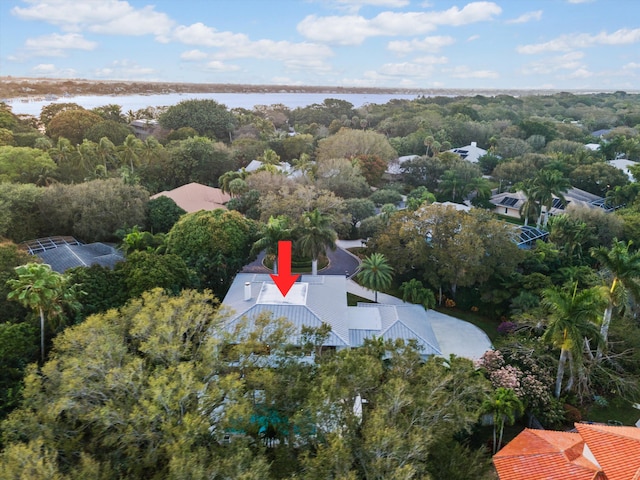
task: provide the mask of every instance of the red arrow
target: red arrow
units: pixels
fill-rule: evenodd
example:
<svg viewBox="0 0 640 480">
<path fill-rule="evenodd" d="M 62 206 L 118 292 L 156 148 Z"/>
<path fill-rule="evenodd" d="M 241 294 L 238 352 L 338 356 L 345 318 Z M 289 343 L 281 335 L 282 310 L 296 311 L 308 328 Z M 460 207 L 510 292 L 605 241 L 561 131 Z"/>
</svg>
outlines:
<svg viewBox="0 0 640 480">
<path fill-rule="evenodd" d="M 299 274 L 291 275 L 291 256 L 292 242 L 287 240 L 283 241 L 278 241 L 277 264 L 277 268 L 278 274 L 276 275 L 272 274 L 270 275 L 276 285 L 284 297 L 285 297 L 293 285 L 300 275 Z"/>
</svg>

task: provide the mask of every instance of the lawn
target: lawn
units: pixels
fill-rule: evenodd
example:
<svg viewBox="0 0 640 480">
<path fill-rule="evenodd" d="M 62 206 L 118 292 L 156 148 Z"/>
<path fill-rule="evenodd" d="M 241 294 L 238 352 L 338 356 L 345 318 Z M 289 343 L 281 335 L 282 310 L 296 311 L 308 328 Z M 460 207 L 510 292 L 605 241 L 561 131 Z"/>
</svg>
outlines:
<svg viewBox="0 0 640 480">
<path fill-rule="evenodd" d="M 347 302 L 348 306 L 357 306 L 358 303 L 374 303 L 373 301 L 347 292 Z"/>
<path fill-rule="evenodd" d="M 491 341 L 493 343 L 498 336 L 497 328 L 499 324 L 498 322 L 489 318 L 474 312 L 468 311 L 463 311 L 455 308 L 436 307 L 435 310 L 441 313 L 469 322 L 483 330 L 487 335 Z"/>
<path fill-rule="evenodd" d="M 583 416 L 583 420 L 588 421 L 607 423 L 611 421 L 615 422 L 619 422 L 627 426 L 634 426 L 636 422 L 640 419 L 640 410 L 633 407 L 631 403 L 620 398 L 616 398 L 611 401 L 607 407 L 602 407 L 595 405 L 591 406 L 588 412 Z"/>
</svg>

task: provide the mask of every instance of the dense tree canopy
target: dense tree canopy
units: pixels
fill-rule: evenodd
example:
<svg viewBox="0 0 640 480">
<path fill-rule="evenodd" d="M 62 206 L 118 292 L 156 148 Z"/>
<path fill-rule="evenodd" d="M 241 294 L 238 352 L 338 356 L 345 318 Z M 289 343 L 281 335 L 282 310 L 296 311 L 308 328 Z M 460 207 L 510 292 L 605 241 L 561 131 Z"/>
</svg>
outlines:
<svg viewBox="0 0 640 480">
<path fill-rule="evenodd" d="M 211 289 L 218 293 L 224 291 L 240 268 L 249 261 L 251 247 L 255 239 L 256 229 L 254 222 L 246 219 L 237 212 L 218 209 L 211 211 L 201 211 L 184 215 L 172 228 L 167 235 L 167 252 L 176 254 L 182 258 L 188 266 L 197 272 L 202 286 Z"/>
<path fill-rule="evenodd" d="M 30 478 L 191 478 L 244 478 L 249 479 L 324 478 L 345 473 L 347 478 L 425 478 L 451 456 L 435 448 L 439 442 L 454 442 L 456 433 L 467 432 L 477 420 L 490 385 L 468 360 L 457 358 L 423 361 L 414 346 L 371 341 L 364 348 L 319 356 L 316 363 L 302 362 L 286 342 L 292 326 L 282 319 L 259 318 L 251 329 L 240 324 L 231 336 L 223 330 L 225 318 L 210 295 L 187 291 L 174 298 L 154 289 L 121 309 L 93 316 L 57 337 L 54 356 L 39 371 L 32 367 L 26 376 L 25 403 L 2 424 L 4 449 L 0 457 L 0 469 L 14 479 L 28 474 Z M 270 367 L 261 367 L 254 360 L 265 345 L 270 345 Z M 356 411 L 353 407 L 366 400 L 366 415 Z M 476 465 L 476 474 L 482 475 L 481 463 Z M 230 357 L 239 369 L 229 368 Z"/>
<path fill-rule="evenodd" d="M 74 145 L 81 144 L 86 134 L 90 129 L 103 121 L 101 117 L 94 113 L 83 109 L 74 109 L 72 110 L 63 110 L 56 114 L 47 125 L 47 135 L 56 141 L 61 137 L 68 139 Z"/>
<path fill-rule="evenodd" d="M 160 115 L 159 120 L 160 123 L 165 129 L 176 130 L 182 127 L 190 127 L 197 131 L 199 135 L 210 137 L 216 140 L 226 142 L 230 141 L 229 136 L 233 126 L 233 117 L 225 105 L 220 104 L 213 100 L 186 100 L 169 107 L 165 112 Z"/>
</svg>

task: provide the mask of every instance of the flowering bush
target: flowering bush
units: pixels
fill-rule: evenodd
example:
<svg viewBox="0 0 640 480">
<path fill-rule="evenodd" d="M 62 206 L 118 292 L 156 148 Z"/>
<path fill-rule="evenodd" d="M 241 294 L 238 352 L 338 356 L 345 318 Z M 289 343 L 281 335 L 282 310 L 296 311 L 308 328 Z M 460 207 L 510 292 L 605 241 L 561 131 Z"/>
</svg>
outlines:
<svg viewBox="0 0 640 480">
<path fill-rule="evenodd" d="M 456 306 L 456 302 L 452 299 L 447 298 L 445 302 L 445 306 L 449 308 L 453 308 Z"/>
<path fill-rule="evenodd" d="M 478 307 L 476 306 L 472 306 L 471 309 L 472 313 L 473 311 L 474 313 L 479 311 Z"/>
<path fill-rule="evenodd" d="M 506 335 L 514 332 L 516 328 L 517 325 L 513 322 L 509 321 L 502 321 L 497 328 L 498 333 L 502 335 Z"/>
</svg>

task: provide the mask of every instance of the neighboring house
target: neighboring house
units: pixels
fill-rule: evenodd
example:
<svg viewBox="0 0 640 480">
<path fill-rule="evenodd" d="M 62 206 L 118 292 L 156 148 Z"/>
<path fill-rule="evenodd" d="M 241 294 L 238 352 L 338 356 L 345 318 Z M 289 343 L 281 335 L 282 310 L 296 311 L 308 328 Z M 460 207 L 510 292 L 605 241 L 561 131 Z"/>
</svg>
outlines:
<svg viewBox="0 0 640 480">
<path fill-rule="evenodd" d="M 87 267 L 95 264 L 106 267 L 113 268 L 116 263 L 125 260 L 122 252 L 111 246 L 101 243 L 82 244 L 73 237 L 48 237 L 20 243 L 20 247 L 32 255 L 38 256 L 44 263 L 49 264 L 54 271 L 62 273 L 71 268 L 82 266 Z"/>
<path fill-rule="evenodd" d="M 587 143 L 589 144 L 585 144 L 584 147 L 591 151 L 599 151 L 601 147 L 600 144 L 596 143 Z"/>
<path fill-rule="evenodd" d="M 458 155 L 463 159 L 472 163 L 478 163 L 479 158 L 487 154 L 487 150 L 482 149 L 477 146 L 477 142 L 471 142 L 471 144 L 463 147 L 454 148 L 447 151 L 454 153 Z"/>
<path fill-rule="evenodd" d="M 164 191 L 151 196 L 151 200 L 163 196 L 173 199 L 176 204 L 188 213 L 196 212 L 202 210 L 226 209 L 225 204 L 231 199 L 230 195 L 217 188 L 207 186 L 193 182 L 169 191 Z"/>
<path fill-rule="evenodd" d="M 640 428 L 635 427 L 580 423 L 575 423 L 577 433 L 556 431 L 525 429 L 492 458 L 500 480 L 640 480 Z"/>
<path fill-rule="evenodd" d="M 557 198 L 554 198 L 552 207 L 549 213 L 552 216 L 564 213 L 566 207 L 570 204 L 585 206 L 591 208 L 602 208 L 609 211 L 605 205 L 605 199 L 580 189 L 572 187 L 564 194 L 566 200 L 566 204 Z M 527 198 L 522 191 L 516 192 L 505 192 L 494 194 L 489 201 L 495 206 L 494 211 L 496 213 L 516 218 L 520 218 L 520 208 Z"/>
<path fill-rule="evenodd" d="M 140 139 L 143 140 L 152 135 L 153 133 L 159 125 L 157 120 L 153 119 L 139 119 L 133 121 L 129 124 L 135 136 Z"/>
<path fill-rule="evenodd" d="M 385 340 L 402 339 L 406 341 L 415 340 L 424 357 L 441 354 L 438 342 L 425 309 L 421 305 L 408 304 L 394 305 L 363 303 L 353 307 L 347 305 L 346 278 L 340 275 L 301 276 L 284 298 L 268 274 L 239 274 L 236 277 L 221 305 L 233 311 L 227 326 L 228 331 L 233 331 L 236 324 L 244 318 L 251 324 L 262 312 L 269 312 L 275 318 L 283 317 L 293 324 L 296 334 L 290 341 L 294 346 L 301 343 L 299 335 L 302 327 L 319 327 L 324 323 L 331 325 L 331 330 L 322 348 L 337 350 L 362 346 L 365 338 L 381 338 Z"/>
<path fill-rule="evenodd" d="M 277 170 L 289 176 L 296 177 L 301 176 L 302 172 L 293 168 L 289 163 L 285 162 L 281 162 L 277 165 L 274 165 Z M 253 160 L 243 169 L 247 172 L 251 173 L 257 171 L 262 167 L 263 167 L 264 163 L 258 160 Z"/>
<path fill-rule="evenodd" d="M 628 177 L 631 182 L 637 181 L 636 180 L 630 170 L 630 167 L 639 165 L 639 163 L 637 162 L 626 159 L 617 159 L 608 161 L 609 164 L 623 171 Z"/>
<path fill-rule="evenodd" d="M 394 179 L 398 177 L 403 174 L 402 166 L 406 161 L 413 160 L 420 157 L 419 155 L 405 155 L 407 156 L 402 156 L 390 161 L 384 174 L 384 178 L 388 180 Z"/>
<path fill-rule="evenodd" d="M 591 131 L 591 135 L 596 138 L 602 138 L 613 130 L 609 129 L 600 129 L 592 132 Z"/>
</svg>

